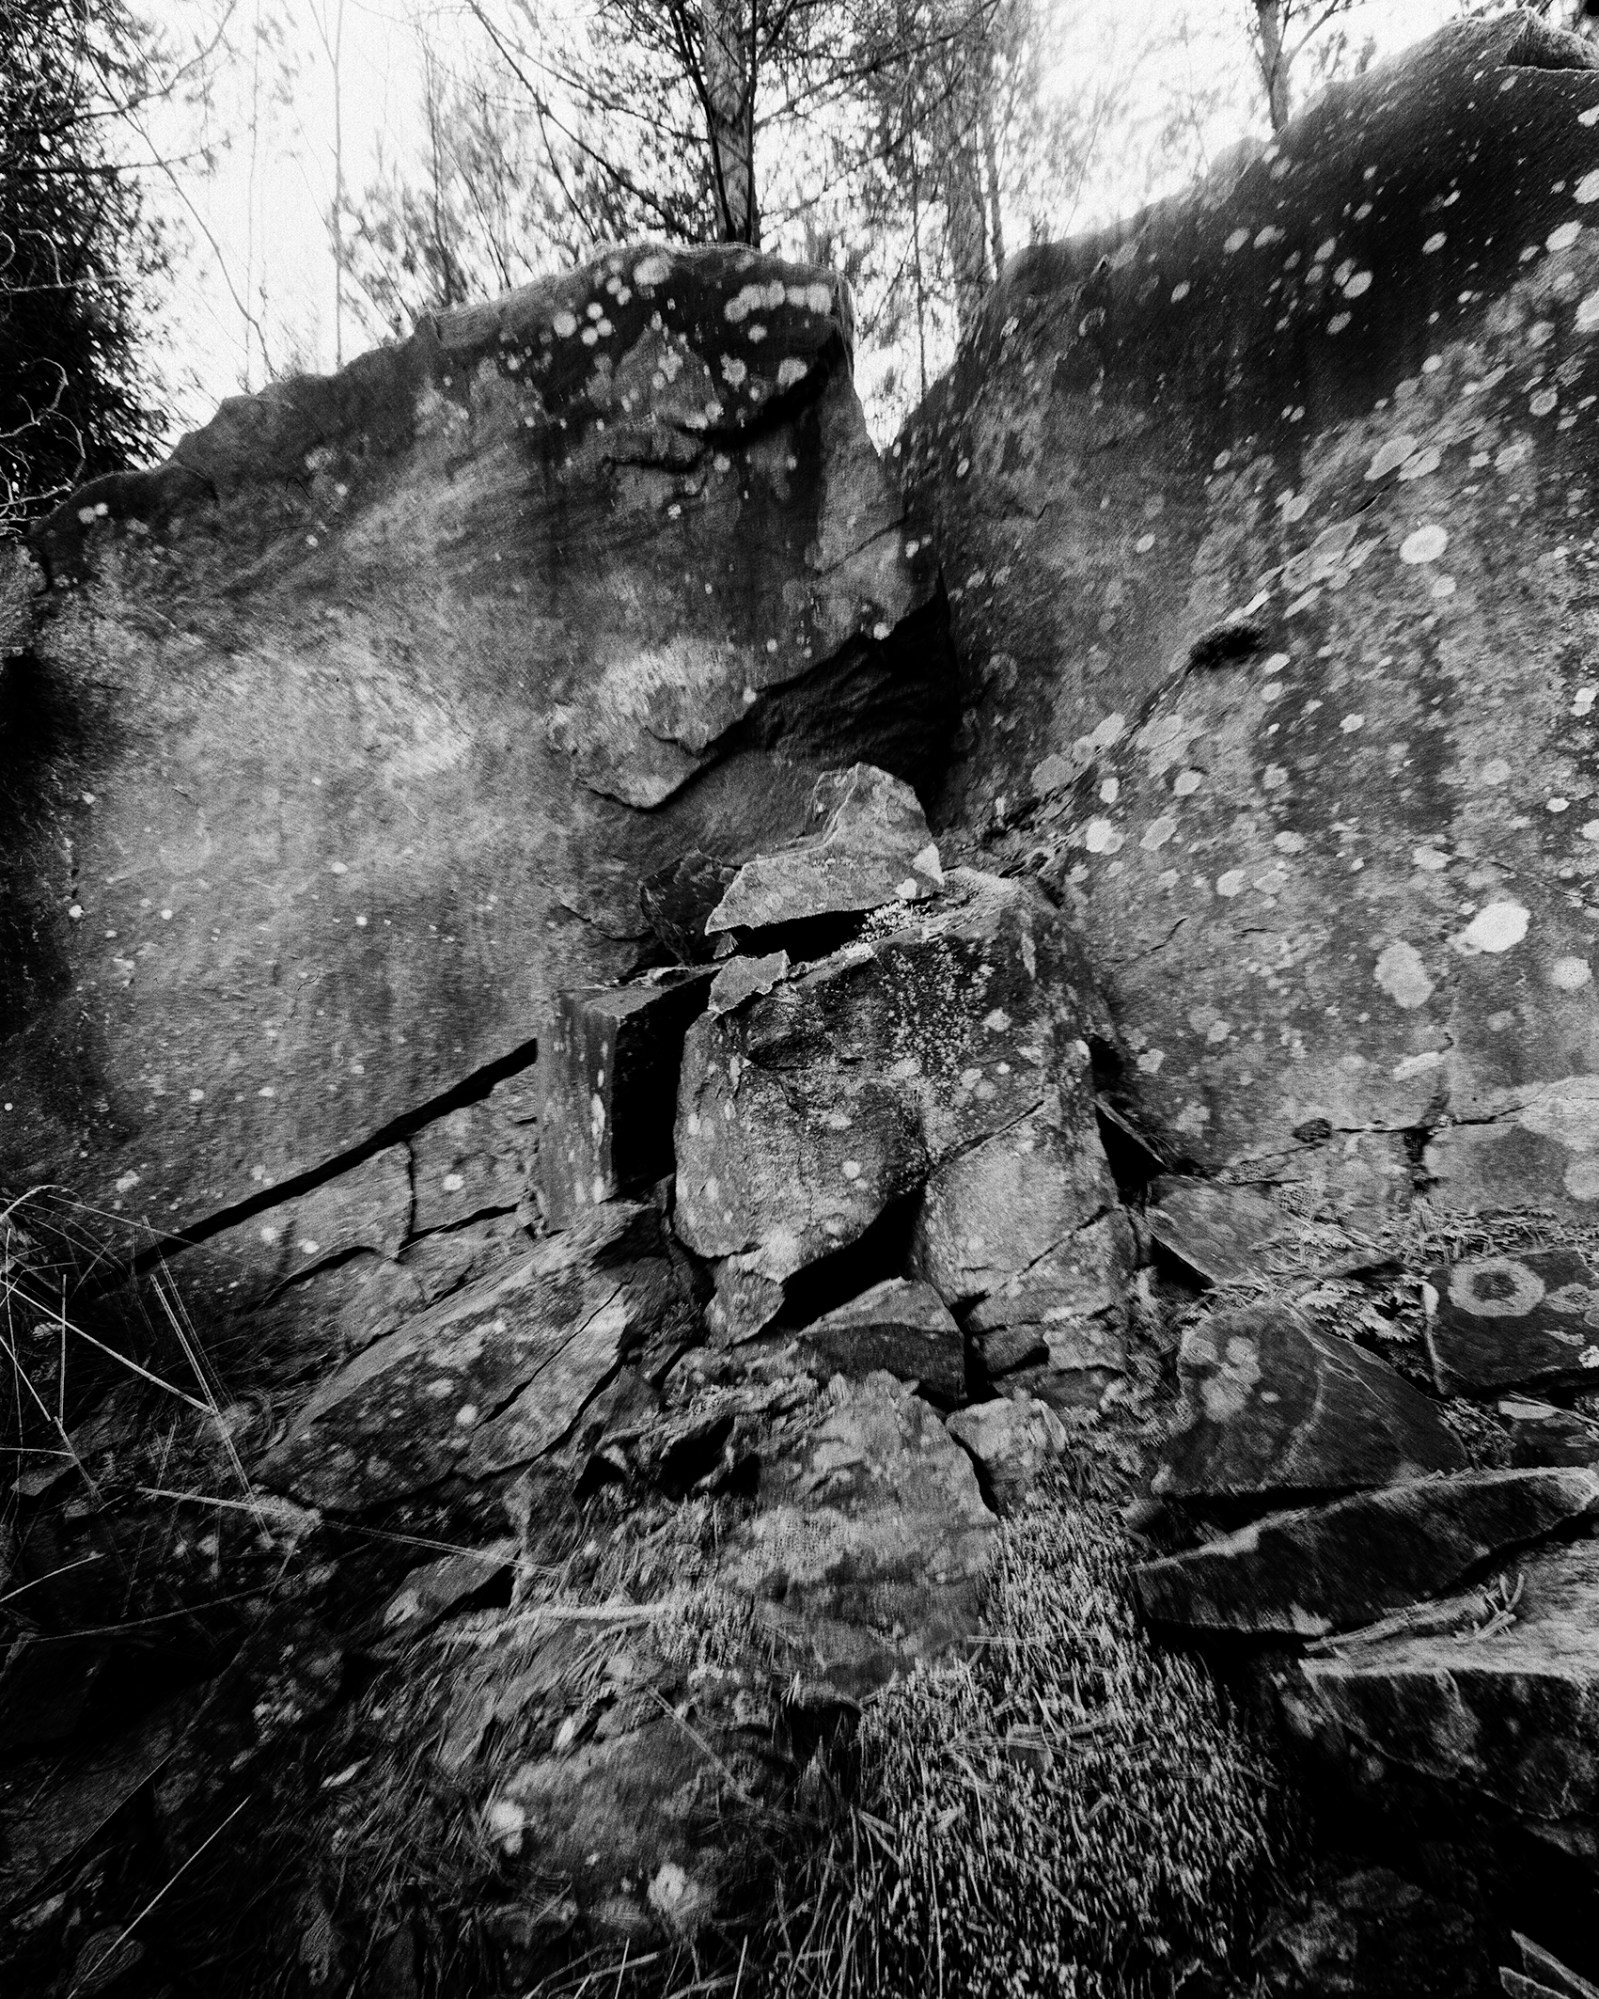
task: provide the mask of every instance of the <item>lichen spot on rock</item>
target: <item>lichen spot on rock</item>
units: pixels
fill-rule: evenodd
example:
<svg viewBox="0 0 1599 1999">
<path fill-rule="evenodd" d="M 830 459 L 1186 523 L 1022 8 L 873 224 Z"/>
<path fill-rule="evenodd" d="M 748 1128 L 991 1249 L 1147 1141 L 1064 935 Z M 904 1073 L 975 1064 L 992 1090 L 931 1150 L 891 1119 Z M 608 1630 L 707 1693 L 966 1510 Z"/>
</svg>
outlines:
<svg viewBox="0 0 1599 1999">
<path fill-rule="evenodd" d="M 1524 1317 L 1544 1298 L 1546 1287 L 1542 1279 L 1526 1264 L 1508 1257 L 1489 1257 L 1455 1265 L 1449 1280 L 1449 1301 L 1459 1309 L 1479 1318 Z"/>
<path fill-rule="evenodd" d="M 1508 899 L 1490 904 L 1476 915 L 1455 940 L 1455 948 L 1466 955 L 1504 953 L 1520 943 L 1526 936 L 1530 919 L 1529 912 L 1523 905 Z"/>
<path fill-rule="evenodd" d="M 1378 983 L 1400 1008 L 1412 1009 L 1423 1005 L 1434 989 L 1419 952 L 1407 942 L 1396 941 L 1385 948 L 1376 961 L 1375 974 Z"/>
</svg>

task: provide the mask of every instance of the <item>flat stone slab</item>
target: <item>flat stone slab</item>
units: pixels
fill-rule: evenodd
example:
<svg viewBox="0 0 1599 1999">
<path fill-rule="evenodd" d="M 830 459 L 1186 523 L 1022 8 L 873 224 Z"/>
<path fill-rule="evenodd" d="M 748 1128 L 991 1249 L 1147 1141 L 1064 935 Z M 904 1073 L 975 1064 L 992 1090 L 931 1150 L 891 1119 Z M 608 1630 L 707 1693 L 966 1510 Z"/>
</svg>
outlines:
<svg viewBox="0 0 1599 1999">
<path fill-rule="evenodd" d="M 931 1659 L 973 1634 L 997 1522 L 983 1501 L 973 1466 L 930 1406 L 885 1372 L 858 1382 L 836 1381 L 819 1417 L 809 1417 L 762 1471 L 757 1513 L 728 1540 L 720 1576 L 725 1585 L 752 1596 L 769 1625 L 810 1651 L 821 1671 L 846 1690 L 863 1691 L 919 1660 Z"/>
<path fill-rule="evenodd" d="M 1135 1577 L 1142 1607 L 1150 1620 L 1192 1628 L 1311 1637 L 1370 1624 L 1398 1609 L 1455 1588 L 1471 1571 L 1510 1547 L 1535 1541 L 1599 1507 L 1599 1474 L 1586 1468 L 1465 1472 L 1451 1478 L 1414 1480 L 1311 1510 L 1276 1514 L 1192 1551 L 1140 1565 Z"/>
<path fill-rule="evenodd" d="M 1539 1822 L 1589 1818 L 1599 1809 L 1599 1542 L 1587 1540 L 1531 1556 L 1505 1584 L 1509 1618 L 1490 1617 L 1475 1630 L 1386 1637 L 1303 1662 L 1283 1693 L 1290 1718 L 1301 1731 L 1436 1778 L 1457 1782 Z"/>
<path fill-rule="evenodd" d="M 882 1369 L 948 1404 L 961 1401 L 966 1393 L 965 1346 L 961 1328 L 932 1286 L 907 1279 L 890 1279 L 804 1327 L 799 1344 L 804 1355 L 827 1370 L 859 1377 Z"/>
<path fill-rule="evenodd" d="M 872 765 L 857 764 L 846 770 L 826 773 L 816 782 L 810 817 L 816 830 L 781 848 L 746 862 L 704 924 L 708 935 L 740 928 L 762 929 L 830 914 L 871 911 L 890 903 L 921 901 L 936 893 L 944 880 L 938 850 L 919 801 L 910 786 Z"/>
<path fill-rule="evenodd" d="M 1222 1284 L 1257 1272 L 1260 1252 L 1284 1231 L 1288 1218 L 1271 1202 L 1248 1188 L 1228 1186 L 1200 1180 L 1166 1176 L 1153 1183 L 1145 1217 L 1153 1240 L 1210 1284 Z"/>
<path fill-rule="evenodd" d="M 1321 1329 L 1292 1306 L 1263 1305 L 1215 1315 L 1185 1333 L 1179 1355 L 1182 1408 L 1153 1483 L 1155 1492 L 1172 1497 L 1215 1497 L 1345 1491 L 1385 1485 L 1429 1472 L 1465 1470 L 1466 1455 L 1429 1400 L 1382 1360 Z"/>
<path fill-rule="evenodd" d="M 319 1388 L 257 1472 L 262 1482 L 334 1511 L 355 1511 L 429 1487 L 454 1474 L 475 1478 L 530 1461 L 558 1445 L 624 1358 L 676 1323 L 688 1331 L 694 1309 L 673 1266 L 663 1254 L 653 1211 L 616 1206 L 541 1244 L 507 1268 L 469 1285 L 372 1344 Z"/>
<path fill-rule="evenodd" d="M 1561 1384 L 1599 1387 L 1599 1276 L 1578 1249 L 1558 1247 L 1472 1259 L 1438 1267 L 1429 1276 L 1437 1302 L 1426 1323 L 1429 1352 L 1440 1387 L 1447 1393 L 1484 1393 L 1508 1388 Z"/>
</svg>

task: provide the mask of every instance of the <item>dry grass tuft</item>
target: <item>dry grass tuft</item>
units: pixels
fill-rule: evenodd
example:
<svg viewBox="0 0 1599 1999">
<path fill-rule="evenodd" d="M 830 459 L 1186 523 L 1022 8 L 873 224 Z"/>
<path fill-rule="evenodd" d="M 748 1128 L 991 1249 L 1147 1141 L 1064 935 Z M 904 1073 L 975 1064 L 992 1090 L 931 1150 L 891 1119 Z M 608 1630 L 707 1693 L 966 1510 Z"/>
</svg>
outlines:
<svg viewBox="0 0 1599 1999">
<path fill-rule="evenodd" d="M 1039 1497 L 1004 1529 L 979 1660 L 945 1667 L 889 1687 L 862 1717 L 856 1803 L 839 1811 L 831 1836 L 804 1866 L 800 1892 L 778 1903 L 762 1984 L 785 1999 L 866 1999 L 866 1995 L 1067 1996 L 1071 1999 L 1135 1999 L 1176 1990 L 1193 1970 L 1225 1965 L 1242 1933 L 1253 1889 L 1273 1857 L 1282 1818 L 1278 1780 L 1263 1747 L 1224 1711 L 1218 1692 L 1195 1662 L 1152 1650 L 1135 1623 L 1119 1526 L 1109 1512 L 1056 1491 Z"/>
</svg>

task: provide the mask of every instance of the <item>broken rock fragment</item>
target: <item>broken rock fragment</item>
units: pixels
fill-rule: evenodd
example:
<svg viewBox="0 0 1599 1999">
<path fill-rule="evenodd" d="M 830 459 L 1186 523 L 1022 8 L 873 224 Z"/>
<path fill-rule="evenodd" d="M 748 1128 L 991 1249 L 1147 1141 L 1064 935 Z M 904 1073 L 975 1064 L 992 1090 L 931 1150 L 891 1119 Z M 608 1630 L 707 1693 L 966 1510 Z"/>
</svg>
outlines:
<svg viewBox="0 0 1599 1999">
<path fill-rule="evenodd" d="M 1001 1515 L 1012 1513 L 1066 1448 L 1069 1435 L 1057 1414 L 1039 1398 L 1023 1393 L 972 1405 L 953 1414 L 946 1420 L 949 1432 L 973 1457 Z"/>
<path fill-rule="evenodd" d="M 814 829 L 787 846 L 751 860 L 740 869 L 704 925 L 709 934 L 741 928 L 764 929 L 828 915 L 868 912 L 893 902 L 916 902 L 935 894 L 943 880 L 938 851 L 919 801 L 909 785 L 872 765 L 857 764 L 846 770 L 824 773 L 816 782 L 810 817 Z"/>
<path fill-rule="evenodd" d="M 973 1634 L 996 1522 L 983 1501 L 970 1459 L 948 1435 L 933 1408 L 886 1372 L 857 1383 L 836 1378 L 818 1416 L 805 1417 L 762 1467 L 757 1512 L 729 1541 L 721 1568 L 725 1585 L 754 1598 L 763 1621 L 845 1691 L 861 1692 L 915 1661 L 929 1659 Z"/>
<path fill-rule="evenodd" d="M 801 1353 L 815 1366 L 856 1378 L 882 1369 L 947 1405 L 963 1400 L 966 1384 L 964 1340 L 959 1326 L 936 1291 L 926 1284 L 904 1279 L 889 1279 L 808 1325 L 800 1336 Z"/>
<path fill-rule="evenodd" d="M 1048 1142 L 1037 1168 L 1058 1154 L 1066 1185 L 1050 1195 L 1059 1229 L 1086 1222 L 1115 1203 L 1085 1084 L 1087 1057 L 1076 1017 L 1078 961 L 1053 911 L 1027 887 L 960 869 L 949 876 L 947 893 L 896 930 L 847 947 L 727 1013 L 696 1022 L 685 1044 L 677 1129 L 677 1229 L 689 1247 L 710 1258 L 740 1258 L 742 1268 L 780 1282 L 861 1236 L 892 1202 L 918 1191 L 931 1168 L 1026 1119 Z"/>
<path fill-rule="evenodd" d="M 1549 1248 L 1473 1259 L 1435 1269 L 1430 1280 L 1438 1302 L 1428 1321 L 1428 1345 L 1439 1386 L 1447 1393 L 1477 1393 L 1516 1387 L 1562 1384 L 1599 1387 L 1599 1276 L 1575 1248 Z"/>
<path fill-rule="evenodd" d="M 1156 1492 L 1169 1497 L 1228 1497 L 1300 1492 L 1334 1492 L 1374 1487 L 1436 1471 L 1463 1471 L 1466 1455 L 1429 1400 L 1380 1359 L 1321 1329 L 1291 1306 L 1261 1305 L 1215 1315 L 1185 1333 L 1179 1355 L 1183 1407 L 1153 1484 Z"/>
<path fill-rule="evenodd" d="M 637 1191 L 672 1170 L 672 1124 L 683 1035 L 705 1006 L 713 973 L 696 969 L 629 986 L 564 992 L 557 996 L 548 1046 L 539 1063 L 544 1089 L 539 1162 L 540 1188 L 549 1222 L 557 1228 L 620 1194 Z"/>
<path fill-rule="evenodd" d="M 694 1320 L 694 1306 L 677 1271 L 663 1253 L 657 1218 L 648 1210 L 614 1205 L 439 1303 L 373 1344 L 323 1384 L 258 1471 L 262 1482 L 339 1511 L 354 1511 L 434 1485 L 451 1474 L 479 1476 L 532 1460 L 558 1445 L 624 1358 L 678 1326 L 687 1332 Z"/>
<path fill-rule="evenodd" d="M 1374 1622 L 1399 1608 L 1452 1589 L 1475 1567 L 1514 1545 L 1533 1542 L 1599 1506 L 1599 1475 L 1588 1469 L 1469 1471 L 1447 1479 L 1412 1480 L 1307 1511 L 1275 1514 L 1197 1549 L 1142 1565 L 1135 1575 L 1144 1612 L 1154 1621 L 1202 1629 L 1315 1636 Z"/>
</svg>

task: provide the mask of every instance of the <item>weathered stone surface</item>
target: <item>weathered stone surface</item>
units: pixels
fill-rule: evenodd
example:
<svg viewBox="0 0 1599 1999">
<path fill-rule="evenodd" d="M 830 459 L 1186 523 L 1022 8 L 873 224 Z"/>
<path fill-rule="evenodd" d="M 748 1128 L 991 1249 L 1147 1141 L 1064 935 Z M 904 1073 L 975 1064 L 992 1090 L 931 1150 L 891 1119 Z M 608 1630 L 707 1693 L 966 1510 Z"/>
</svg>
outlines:
<svg viewBox="0 0 1599 1999">
<path fill-rule="evenodd" d="M 1003 1515 L 1013 1512 L 1067 1447 L 1068 1433 L 1053 1409 L 1035 1397 L 1022 1393 L 960 1409 L 946 1419 L 946 1428 L 977 1462 L 997 1510 Z"/>
<path fill-rule="evenodd" d="M 678 1112 L 676 1225 L 687 1245 L 709 1258 L 739 1257 L 746 1268 L 780 1281 L 857 1238 L 893 1200 L 912 1194 L 943 1161 L 1026 1118 L 1047 1133 L 1081 1193 L 1083 1223 L 1115 1201 L 1086 1089 L 1087 1054 L 1075 1021 L 1080 966 L 1052 911 L 1027 888 L 961 870 L 918 920 L 844 949 L 726 1014 L 696 1022 L 686 1044 Z"/>
<path fill-rule="evenodd" d="M 34 545 L 56 585 L 25 657 L 4 664 L 0 693 L 11 771 L 1 847 L 9 922 L 0 959 L 1 1181 L 67 1185 L 88 1208 L 180 1230 L 344 1153 L 538 1039 L 556 990 L 617 979 L 645 926 L 638 884 L 695 847 L 737 863 L 802 830 L 817 775 L 863 758 L 915 783 L 931 779 L 950 720 L 950 665 L 933 555 L 907 556 L 898 496 L 871 446 L 850 380 L 846 303 L 835 276 L 727 246 L 695 250 L 622 249 L 496 302 L 424 317 L 413 335 L 326 379 L 300 378 L 230 402 L 160 468 L 95 481 L 45 524 Z"/>
<path fill-rule="evenodd" d="M 414 1209 L 412 1224 L 415 1234 L 456 1226 L 484 1213 L 515 1210 L 528 1193 L 535 1152 L 532 1128 L 509 1117 L 492 1098 L 455 1111 L 425 1127 L 410 1140 Z"/>
<path fill-rule="evenodd" d="M 1433 1270 L 1430 1283 L 1438 1301 L 1427 1322 L 1428 1347 L 1439 1385 L 1446 1392 L 1485 1392 L 1506 1388 L 1548 1384 L 1599 1385 L 1599 1278 L 1577 1249 L 1555 1247 L 1474 1259 Z"/>
<path fill-rule="evenodd" d="M 258 1471 L 263 1482 L 319 1505 L 349 1512 L 436 1484 L 452 1474 L 479 1476 L 531 1460 L 559 1444 L 623 1359 L 672 1322 L 692 1322 L 692 1304 L 661 1248 L 656 1218 L 647 1210 L 611 1207 L 535 1248 L 512 1265 L 458 1291 L 374 1343 L 319 1387 Z"/>
<path fill-rule="evenodd" d="M 1146 1212 L 1146 1222 L 1153 1240 L 1210 1284 L 1225 1283 L 1258 1272 L 1260 1252 L 1283 1231 L 1287 1218 L 1272 1203 L 1250 1189 L 1166 1176 L 1152 1186 Z"/>
<path fill-rule="evenodd" d="M 722 964 L 711 985 L 706 1009 L 713 1014 L 729 1012 L 746 1000 L 769 992 L 789 974 L 790 962 L 786 951 L 779 951 L 755 957 L 736 956 Z"/>
<path fill-rule="evenodd" d="M 562 992 L 553 1004 L 551 1030 L 540 1068 L 543 1090 L 538 1180 L 550 1225 L 562 1228 L 585 1211 L 623 1194 L 637 1191 L 671 1171 L 673 1123 L 683 1036 L 706 1004 L 713 973 L 698 968 L 630 986 Z"/>
<path fill-rule="evenodd" d="M 758 1512 L 730 1538 L 720 1573 L 726 1585 L 754 1597 L 765 1622 L 812 1655 L 819 1670 L 846 1691 L 861 1691 L 915 1661 L 929 1658 L 972 1635 L 996 1521 L 983 1502 L 971 1462 L 945 1431 L 935 1412 L 893 1377 L 883 1372 L 858 1383 L 835 1380 L 821 1420 L 811 1418 L 776 1458 L 762 1465 Z"/>
<path fill-rule="evenodd" d="M 1151 1620 L 1194 1628 L 1313 1637 L 1374 1622 L 1397 1609 L 1455 1588 L 1470 1571 L 1511 1547 L 1535 1541 L 1599 1507 L 1599 1475 L 1589 1469 L 1468 1471 L 1451 1478 L 1410 1481 L 1309 1511 L 1276 1514 L 1189 1552 L 1144 1564 L 1135 1572 L 1140 1601 Z"/>
<path fill-rule="evenodd" d="M 855 1378 L 880 1370 L 921 1388 L 922 1392 L 946 1404 L 961 1402 L 967 1390 L 963 1332 L 936 1291 L 927 1284 L 895 1278 L 875 1286 L 843 1306 L 806 1325 L 799 1342 L 808 1363 Z"/>
<path fill-rule="evenodd" d="M 1166 1496 L 1236 1496 L 1370 1488 L 1434 1472 L 1464 1470 L 1465 1453 L 1426 1398 L 1387 1364 L 1335 1334 L 1324 1332 L 1294 1308 L 1267 1304 L 1215 1315 L 1185 1333 L 1179 1355 L 1183 1405 L 1153 1485 Z"/>
<path fill-rule="evenodd" d="M 1520 1467 L 1575 1465 L 1599 1465 L 1599 1423 L 1589 1417 L 1529 1397 L 1501 1398 L 1496 1410 L 1509 1432 L 1511 1464 Z"/>
<path fill-rule="evenodd" d="M 831 914 L 867 912 L 891 903 L 924 900 L 939 889 L 943 878 L 938 851 L 921 806 L 911 786 L 868 764 L 857 764 L 845 771 L 824 773 L 817 781 L 810 811 L 811 830 L 795 842 L 745 863 L 706 922 L 706 933 L 768 928 Z"/>
<path fill-rule="evenodd" d="M 1093 236 L 1028 248 L 1009 260 L 952 372 L 930 395 L 901 440 L 908 483 L 944 561 L 963 672 L 959 754 L 934 819 L 942 839 L 983 838 L 996 868 L 1051 853 L 1046 873 L 1071 894 L 1130 1056 L 1117 1098 L 1171 1160 L 1256 1180 L 1362 1137 L 1431 1129 L 1429 1199 L 1449 1207 L 1557 1206 L 1592 1218 L 1599 1195 L 1599 985 L 1582 892 L 1599 867 L 1592 769 L 1595 550 L 1572 527 L 1590 504 L 1599 240 L 1588 201 L 1599 157 L 1593 48 L 1513 14 L 1462 23 L 1320 96 L 1267 146 L 1235 156 L 1197 187 Z M 1507 549 L 1525 586 L 1504 587 Z"/>
<path fill-rule="evenodd" d="M 1492 1628 L 1418 1636 L 1400 1635 L 1351 1645 L 1334 1656 L 1301 1661 L 1296 1685 L 1285 1692 L 1290 1717 L 1300 1729 L 1435 1778 L 1454 1780 L 1540 1822 L 1590 1819 L 1599 1808 L 1599 1542 L 1588 1540 L 1532 1556 L 1519 1566 L 1513 1616 L 1491 1619 Z"/>
</svg>

